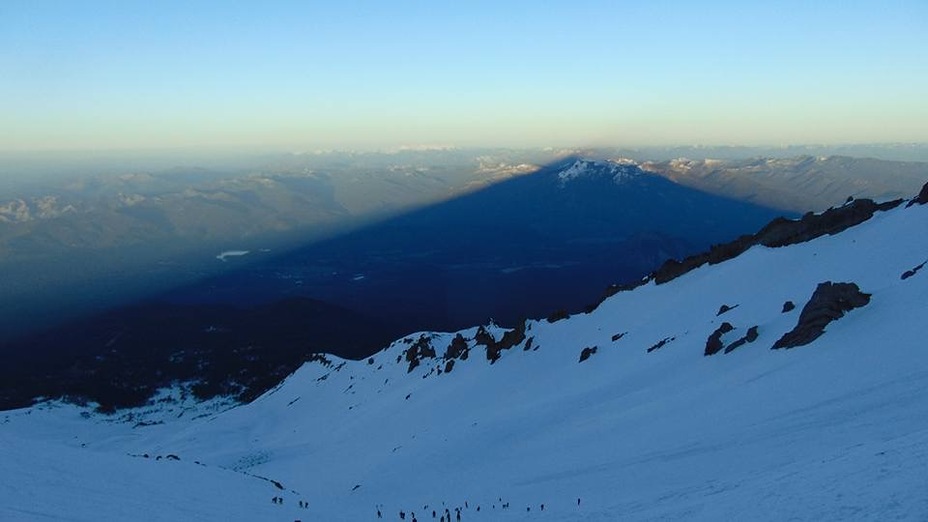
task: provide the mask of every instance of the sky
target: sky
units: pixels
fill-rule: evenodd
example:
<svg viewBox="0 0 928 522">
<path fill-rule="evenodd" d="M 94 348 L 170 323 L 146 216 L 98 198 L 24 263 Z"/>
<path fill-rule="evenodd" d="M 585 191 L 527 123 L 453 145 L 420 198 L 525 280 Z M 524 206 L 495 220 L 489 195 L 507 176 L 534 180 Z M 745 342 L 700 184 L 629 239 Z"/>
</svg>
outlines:
<svg viewBox="0 0 928 522">
<path fill-rule="evenodd" d="M 857 1 L 697 2 L 662 0 L 634 1 L 379 1 L 175 2 L 6 0 L 0 3 L 0 151 L 99 150 L 187 147 L 249 147 L 292 150 L 389 148 L 403 146 L 576 146 L 763 145 L 853 143 L 928 142 L 928 1 Z"/>
</svg>

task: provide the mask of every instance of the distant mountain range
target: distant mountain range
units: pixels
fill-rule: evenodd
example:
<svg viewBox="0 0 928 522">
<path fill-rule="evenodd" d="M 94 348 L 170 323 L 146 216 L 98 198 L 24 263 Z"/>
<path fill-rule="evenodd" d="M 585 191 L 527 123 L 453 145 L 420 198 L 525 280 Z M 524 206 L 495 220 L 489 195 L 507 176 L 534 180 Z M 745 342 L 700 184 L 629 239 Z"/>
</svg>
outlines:
<svg viewBox="0 0 928 522">
<path fill-rule="evenodd" d="M 800 156 L 789 158 L 757 158 L 744 160 L 680 159 L 658 162 L 643 162 L 641 168 L 659 174 L 678 183 L 704 191 L 775 208 L 797 212 L 818 211 L 841 204 L 849 197 L 887 200 L 904 197 L 917 192 L 928 176 L 928 163 L 890 161 L 868 158 L 855 158 L 843 156 Z"/>
</svg>

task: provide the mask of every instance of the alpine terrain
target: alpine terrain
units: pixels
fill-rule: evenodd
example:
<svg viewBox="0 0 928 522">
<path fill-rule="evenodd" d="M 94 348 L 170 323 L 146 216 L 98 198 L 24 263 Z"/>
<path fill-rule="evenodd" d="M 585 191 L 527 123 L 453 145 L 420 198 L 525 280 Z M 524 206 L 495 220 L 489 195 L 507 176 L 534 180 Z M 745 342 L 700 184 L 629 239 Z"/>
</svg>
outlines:
<svg viewBox="0 0 928 522">
<path fill-rule="evenodd" d="M 535 520 L 928 520 L 928 357 L 923 334 L 928 315 L 928 185 L 916 199 L 879 204 L 862 199 L 796 220 L 776 219 L 758 232 L 681 261 L 669 262 L 640 283 L 610 289 L 606 298 L 589 312 L 501 326 L 493 323 L 453 332 L 421 332 L 401 338 L 369 358 L 355 361 L 319 355 L 250 404 L 193 401 L 184 382 L 164 389 L 144 407 L 103 415 L 91 404 L 49 402 L 0 414 L 0 520 L 378 520 L 510 521 Z"/>
</svg>

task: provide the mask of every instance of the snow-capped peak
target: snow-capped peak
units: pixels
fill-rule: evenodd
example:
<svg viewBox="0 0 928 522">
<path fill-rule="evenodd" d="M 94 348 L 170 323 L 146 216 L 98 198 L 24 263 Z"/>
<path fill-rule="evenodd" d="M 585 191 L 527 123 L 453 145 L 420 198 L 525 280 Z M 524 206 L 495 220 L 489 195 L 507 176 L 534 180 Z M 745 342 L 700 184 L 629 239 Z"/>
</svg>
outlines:
<svg viewBox="0 0 928 522">
<path fill-rule="evenodd" d="M 617 184 L 632 178 L 640 174 L 641 170 L 635 161 L 625 158 L 621 158 L 613 160 L 598 160 L 578 159 L 568 166 L 557 173 L 559 181 L 562 185 L 573 180 L 583 177 L 600 176 L 611 176 L 613 180 Z"/>
</svg>

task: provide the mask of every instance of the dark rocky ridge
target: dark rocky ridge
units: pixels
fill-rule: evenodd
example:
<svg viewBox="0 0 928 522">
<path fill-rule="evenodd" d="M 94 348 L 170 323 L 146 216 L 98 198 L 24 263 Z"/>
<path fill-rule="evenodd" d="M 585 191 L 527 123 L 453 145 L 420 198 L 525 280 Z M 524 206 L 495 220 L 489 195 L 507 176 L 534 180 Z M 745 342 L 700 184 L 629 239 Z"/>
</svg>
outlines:
<svg viewBox="0 0 928 522">
<path fill-rule="evenodd" d="M 791 220 L 784 218 L 776 218 L 755 234 L 745 236 L 726 244 L 713 246 L 708 252 L 688 257 L 682 261 L 669 260 L 651 276 L 657 284 L 665 283 L 707 263 L 713 265 L 736 257 L 753 246 L 781 247 L 805 242 L 826 235 L 836 234 L 871 218 L 876 211 L 883 211 L 896 208 L 903 200 L 897 200 L 880 204 L 867 199 L 855 200 L 844 206 L 830 209 L 820 214 L 808 213 L 798 220 Z"/>
<path fill-rule="evenodd" d="M 863 293 L 855 283 L 834 283 L 830 282 L 820 282 L 809 301 L 802 309 L 797 326 L 785 334 L 773 345 L 773 349 L 790 348 L 807 345 L 822 335 L 826 326 L 833 321 L 842 317 L 850 310 L 864 306 L 870 302 L 870 294 Z"/>
<path fill-rule="evenodd" d="M 843 206 L 829 209 L 819 214 L 807 213 L 797 220 L 792 220 L 780 217 L 773 220 L 756 233 L 742 236 L 731 242 L 712 246 L 708 251 L 688 257 L 680 261 L 673 259 L 667 260 L 656 272 L 636 283 L 623 285 L 613 285 L 607 288 L 600 303 L 607 298 L 620 292 L 634 289 L 653 280 L 657 284 L 662 284 L 670 281 L 706 264 L 714 265 L 736 257 L 756 245 L 771 247 L 781 247 L 805 242 L 826 235 L 834 235 L 870 219 L 875 212 L 889 210 L 901 204 L 903 200 L 878 203 L 868 199 L 857 199 L 849 202 Z"/>
<path fill-rule="evenodd" d="M 928 203 L 928 182 L 922 188 L 918 196 L 912 200 L 907 204 L 907 207 L 917 204 L 922 205 Z"/>
</svg>

